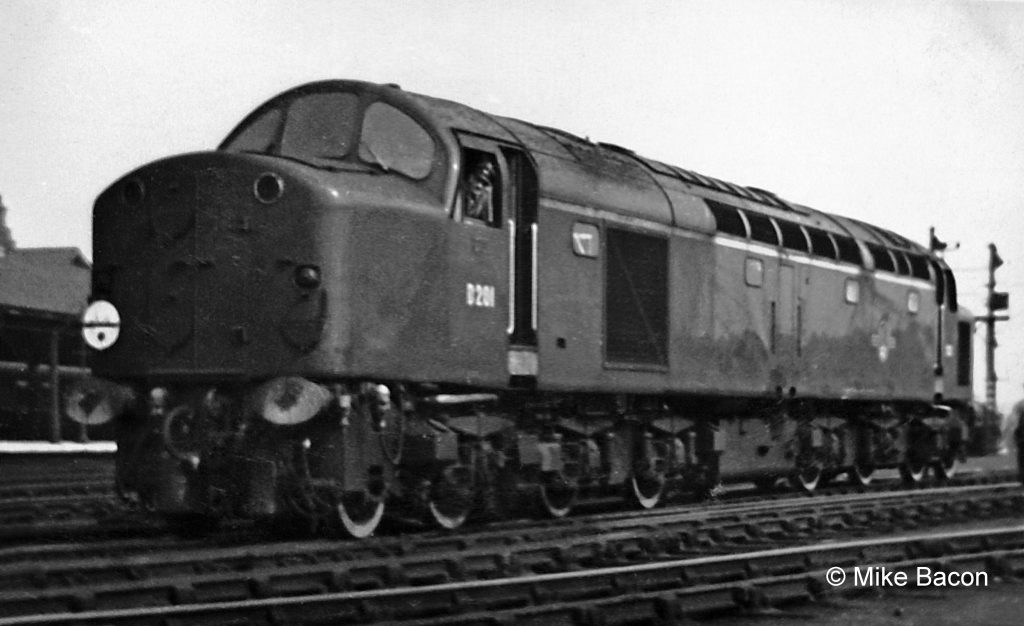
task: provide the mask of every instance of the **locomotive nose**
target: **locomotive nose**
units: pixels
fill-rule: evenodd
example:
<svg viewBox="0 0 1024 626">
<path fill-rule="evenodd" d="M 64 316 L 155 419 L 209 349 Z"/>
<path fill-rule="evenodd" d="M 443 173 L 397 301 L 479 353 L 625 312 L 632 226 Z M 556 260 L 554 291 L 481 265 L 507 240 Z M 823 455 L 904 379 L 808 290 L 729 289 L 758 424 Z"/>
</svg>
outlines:
<svg viewBox="0 0 1024 626">
<path fill-rule="evenodd" d="M 181 156 L 154 163 L 116 183 L 96 201 L 93 297 L 112 303 L 109 308 L 96 304 L 93 325 L 88 328 L 99 364 L 111 363 L 115 353 L 145 354 L 148 373 L 195 370 L 251 372 L 255 363 L 289 357 L 289 336 L 301 335 L 295 342 L 306 348 L 319 342 L 322 296 L 321 260 L 310 256 L 307 186 L 300 177 L 263 157 L 215 152 Z"/>
</svg>

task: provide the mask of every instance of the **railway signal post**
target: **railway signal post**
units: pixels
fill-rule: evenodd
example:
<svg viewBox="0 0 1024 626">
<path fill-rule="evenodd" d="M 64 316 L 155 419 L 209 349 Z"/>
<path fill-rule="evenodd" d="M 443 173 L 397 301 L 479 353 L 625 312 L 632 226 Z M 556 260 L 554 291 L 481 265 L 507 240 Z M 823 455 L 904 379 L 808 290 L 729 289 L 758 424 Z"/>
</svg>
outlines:
<svg viewBox="0 0 1024 626">
<path fill-rule="evenodd" d="M 996 411 L 996 391 L 997 377 L 994 364 L 995 349 L 998 344 L 995 337 L 996 321 L 1005 321 L 1009 320 L 1009 315 L 996 315 L 996 311 L 1004 311 L 1008 309 L 1009 303 L 1009 293 L 995 291 L 996 282 L 995 272 L 1003 263 L 995 244 L 989 243 L 989 277 L 987 285 L 988 292 L 987 299 L 987 315 L 976 320 L 985 322 L 987 326 L 986 343 L 986 405 L 991 411 Z"/>
</svg>

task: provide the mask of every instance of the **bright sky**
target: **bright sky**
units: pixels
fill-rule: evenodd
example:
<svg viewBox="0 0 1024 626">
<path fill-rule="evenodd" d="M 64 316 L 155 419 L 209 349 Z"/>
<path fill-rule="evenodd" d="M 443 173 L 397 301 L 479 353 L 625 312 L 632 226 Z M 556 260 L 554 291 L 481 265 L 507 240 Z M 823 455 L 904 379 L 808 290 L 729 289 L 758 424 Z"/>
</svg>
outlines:
<svg viewBox="0 0 1024 626">
<path fill-rule="evenodd" d="M 172 153 L 214 148 L 241 117 L 266 99 L 290 87 L 316 79 L 349 78 L 398 83 L 405 89 L 455 100 L 492 112 L 556 127 L 733 182 L 767 188 L 788 199 L 881 225 L 925 244 L 932 224 L 941 238 L 962 244 L 946 258 L 958 273 L 962 305 L 983 313 L 988 242 L 995 242 L 1006 264 L 997 272 L 998 289 L 1011 291 L 1011 321 L 998 325 L 999 403 L 1004 409 L 1023 394 L 1024 363 L 1024 4 L 1015 2 L 725 0 L 621 2 L 547 1 L 344 2 L 302 1 L 169 2 L 0 0 L 0 190 L 18 246 L 78 246 L 89 255 L 91 202 L 104 187 L 131 168 Z M 975 349 L 977 393 L 983 397 L 984 334 L 978 333 Z"/>
</svg>

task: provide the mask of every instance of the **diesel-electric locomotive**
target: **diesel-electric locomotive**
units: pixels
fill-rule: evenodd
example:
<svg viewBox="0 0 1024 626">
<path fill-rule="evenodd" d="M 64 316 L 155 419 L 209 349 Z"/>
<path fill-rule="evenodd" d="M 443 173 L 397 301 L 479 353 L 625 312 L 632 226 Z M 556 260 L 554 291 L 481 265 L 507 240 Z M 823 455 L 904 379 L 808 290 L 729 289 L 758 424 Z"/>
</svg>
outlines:
<svg viewBox="0 0 1024 626">
<path fill-rule="evenodd" d="M 166 158 L 131 172 L 106 189 L 95 202 L 93 294 L 83 322 L 94 374 L 71 394 L 68 415 L 87 424 L 113 420 L 118 434 L 118 488 L 145 506 L 168 515 L 290 520 L 359 537 L 373 533 L 386 509 L 455 529 L 471 516 L 497 517 L 531 507 L 551 516 L 566 516 L 579 498 L 615 493 L 646 509 L 670 494 L 704 490 L 722 481 L 790 479 L 807 491 L 841 473 L 866 484 L 877 468 L 898 467 L 910 482 L 955 473 L 963 442 L 961 412 L 970 397 L 972 320 L 957 304 L 954 276 L 940 256 L 888 230 L 786 201 L 763 189 L 740 186 L 643 157 L 627 149 L 384 85 L 338 80 L 304 85 L 277 96 L 247 116 L 216 150 Z"/>
</svg>

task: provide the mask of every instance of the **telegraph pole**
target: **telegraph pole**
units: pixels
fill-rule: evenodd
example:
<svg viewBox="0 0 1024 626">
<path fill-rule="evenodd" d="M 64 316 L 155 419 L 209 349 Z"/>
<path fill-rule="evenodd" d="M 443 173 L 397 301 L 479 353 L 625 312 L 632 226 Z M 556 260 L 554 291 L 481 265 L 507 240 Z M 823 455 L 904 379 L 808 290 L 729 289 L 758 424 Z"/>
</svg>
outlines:
<svg viewBox="0 0 1024 626">
<path fill-rule="evenodd" d="M 996 282 L 995 272 L 1003 263 L 995 244 L 989 243 L 989 272 L 987 306 L 987 314 L 984 320 L 987 326 L 986 353 L 986 404 L 991 411 L 996 411 L 996 394 L 997 376 L 995 372 L 995 350 L 997 343 L 995 336 L 996 322 L 1009 320 L 1009 315 L 995 315 L 996 311 L 1007 310 L 1009 303 L 1009 293 L 995 291 Z"/>
</svg>

